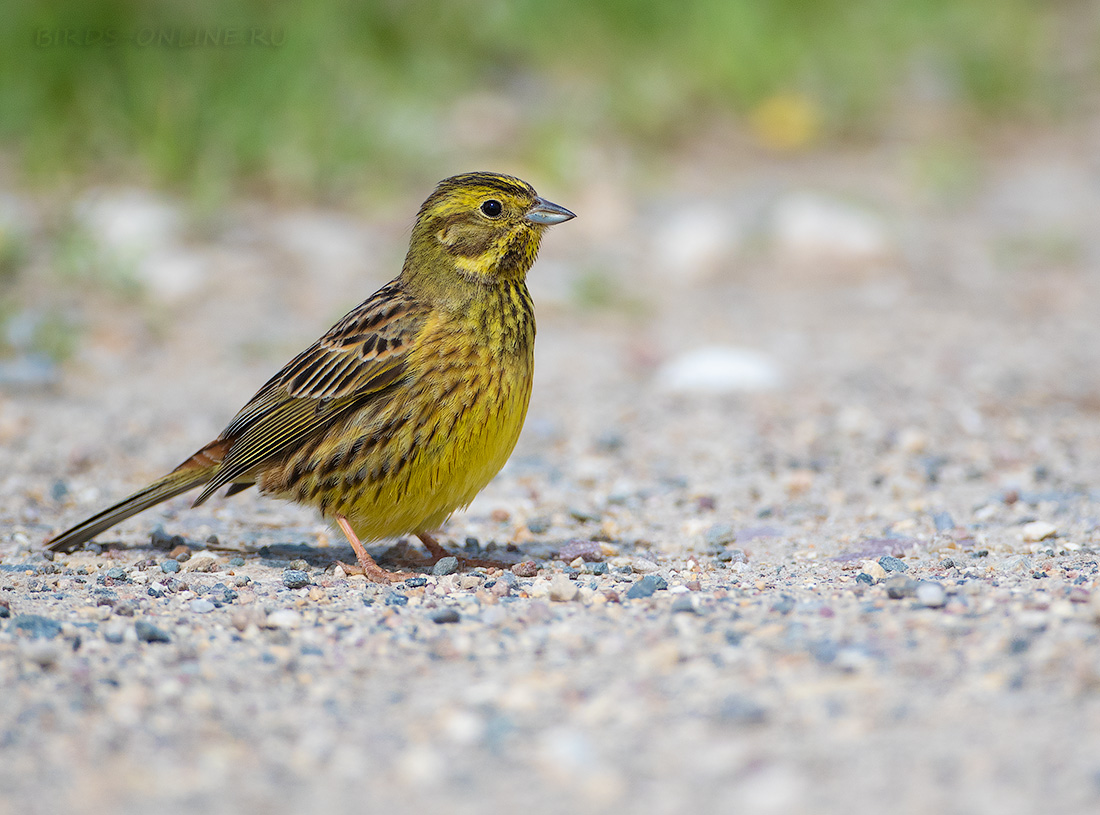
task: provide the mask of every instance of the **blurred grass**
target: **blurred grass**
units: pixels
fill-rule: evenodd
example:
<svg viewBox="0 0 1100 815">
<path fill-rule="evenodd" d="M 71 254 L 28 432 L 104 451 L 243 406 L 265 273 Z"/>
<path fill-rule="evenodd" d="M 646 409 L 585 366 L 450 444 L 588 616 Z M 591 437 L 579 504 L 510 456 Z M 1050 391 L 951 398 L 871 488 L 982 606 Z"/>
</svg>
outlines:
<svg viewBox="0 0 1100 815">
<path fill-rule="evenodd" d="M 0 27 L 10 40 L 0 51 L 0 145 L 27 179 L 46 184 L 73 176 L 173 185 L 203 199 L 249 184 L 268 194 L 343 200 L 366 183 L 383 192 L 421 174 L 430 182 L 451 157 L 485 155 L 567 174 L 577 151 L 589 142 L 618 137 L 656 150 L 685 139 L 710 117 L 732 115 L 757 126 L 759 139 L 777 149 L 797 149 L 855 133 L 874 132 L 899 111 L 917 104 L 947 105 L 980 116 L 1012 116 L 1054 103 L 1062 78 L 1052 75 L 1057 27 L 1081 4 L 1010 0 L 711 0 L 672 4 L 664 0 L 547 0 L 421 2 L 326 0 L 305 4 L 268 0 L 150 2 L 8 1 L 0 12 Z M 181 45 L 196 38 L 252 29 L 280 45 Z"/>
</svg>

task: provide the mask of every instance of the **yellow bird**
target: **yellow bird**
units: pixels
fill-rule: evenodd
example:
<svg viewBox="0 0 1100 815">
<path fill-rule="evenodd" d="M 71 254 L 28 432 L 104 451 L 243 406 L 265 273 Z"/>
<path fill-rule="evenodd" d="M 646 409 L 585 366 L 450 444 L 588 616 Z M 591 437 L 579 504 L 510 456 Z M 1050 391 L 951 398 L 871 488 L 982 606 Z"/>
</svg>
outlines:
<svg viewBox="0 0 1100 815">
<path fill-rule="evenodd" d="M 520 434 L 531 394 L 535 319 L 526 280 L 547 227 L 576 217 L 569 210 L 539 197 L 529 184 L 510 176 L 476 171 L 443 180 L 420 208 L 401 274 L 353 310 L 269 380 L 239 412 L 220 435 L 164 477 L 50 540 L 48 549 L 69 553 L 116 523 L 156 504 L 204 484 L 195 507 L 225 485 L 229 496 L 256 484 L 262 493 L 315 507 L 344 531 L 366 575 L 382 583 L 398 577 L 373 561 L 361 542 L 413 533 L 420 538 L 436 561 L 447 553 L 430 535 L 458 508 L 467 506 L 505 464 Z"/>
</svg>

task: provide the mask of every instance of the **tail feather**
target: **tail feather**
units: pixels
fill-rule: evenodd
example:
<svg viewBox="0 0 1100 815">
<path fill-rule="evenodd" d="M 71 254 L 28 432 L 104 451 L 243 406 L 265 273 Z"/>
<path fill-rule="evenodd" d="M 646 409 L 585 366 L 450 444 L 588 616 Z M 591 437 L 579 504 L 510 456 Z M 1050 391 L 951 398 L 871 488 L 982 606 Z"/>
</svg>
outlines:
<svg viewBox="0 0 1100 815">
<path fill-rule="evenodd" d="M 152 506 L 181 494 L 209 481 L 217 469 L 216 464 L 210 463 L 201 464 L 196 461 L 198 453 L 177 469 L 114 505 L 98 513 L 55 537 L 48 543 L 47 548 L 55 552 L 73 552 L 83 544 L 114 525 Z"/>
</svg>

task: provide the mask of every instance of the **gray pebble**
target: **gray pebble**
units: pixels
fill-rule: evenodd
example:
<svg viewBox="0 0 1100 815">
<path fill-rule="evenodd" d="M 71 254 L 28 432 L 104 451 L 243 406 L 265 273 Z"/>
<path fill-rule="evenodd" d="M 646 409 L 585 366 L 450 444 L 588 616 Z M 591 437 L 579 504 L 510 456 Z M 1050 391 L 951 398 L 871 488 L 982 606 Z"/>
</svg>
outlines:
<svg viewBox="0 0 1100 815">
<path fill-rule="evenodd" d="M 247 585 L 253 581 L 250 577 L 243 575 L 239 575 L 234 577 L 233 584 L 237 587 L 243 587 Z"/>
<path fill-rule="evenodd" d="M 695 604 L 694 598 L 689 594 L 680 594 L 676 596 L 672 603 L 671 608 L 671 613 L 687 613 L 698 614 L 699 610 Z"/>
<path fill-rule="evenodd" d="M 116 566 L 108 569 L 105 574 L 108 579 L 124 581 L 128 578 L 124 569 Z"/>
<path fill-rule="evenodd" d="M 36 614 L 25 614 L 15 616 L 12 621 L 12 628 L 33 638 L 51 639 L 61 634 L 61 622 Z"/>
<path fill-rule="evenodd" d="M 528 520 L 526 525 L 529 531 L 537 535 L 542 534 L 549 530 L 551 524 L 548 518 L 536 517 Z"/>
<path fill-rule="evenodd" d="M 652 596 L 658 589 L 658 576 L 650 574 L 643 577 L 634 583 L 626 593 L 627 599 L 639 599 Z"/>
<path fill-rule="evenodd" d="M 899 599 L 914 596 L 918 585 L 918 581 L 912 579 L 901 575 L 898 575 L 887 580 L 884 584 L 888 596 L 892 599 Z"/>
<path fill-rule="evenodd" d="M 434 610 L 429 614 L 429 618 L 434 622 L 438 624 L 455 623 L 459 622 L 460 618 L 459 612 L 453 608 L 443 608 Z"/>
<path fill-rule="evenodd" d="M 732 526 L 727 523 L 720 523 L 710 526 L 704 534 L 704 538 L 709 550 L 716 552 L 720 550 L 728 544 L 736 543 L 736 534 Z"/>
<path fill-rule="evenodd" d="M 136 609 L 133 603 L 127 601 L 123 601 L 115 604 L 112 608 L 112 613 L 118 616 L 129 617 L 134 617 Z"/>
<path fill-rule="evenodd" d="M 234 557 L 229 560 L 227 564 L 231 567 L 239 567 L 245 565 L 245 561 L 243 557 Z"/>
<path fill-rule="evenodd" d="M 163 573 L 178 573 L 181 568 L 179 561 L 172 558 L 161 563 L 160 567 Z"/>
<path fill-rule="evenodd" d="M 139 620 L 135 622 L 135 632 L 139 641 L 151 643 L 166 643 L 171 641 L 169 634 L 160 628 L 144 620 Z"/>
<path fill-rule="evenodd" d="M 771 606 L 771 610 L 784 615 L 788 614 L 795 608 L 796 602 L 792 597 L 784 595 Z"/>
<path fill-rule="evenodd" d="M 886 555 L 879 558 L 878 563 L 887 571 L 902 572 L 907 571 L 908 565 L 898 558 L 890 555 Z"/>
<path fill-rule="evenodd" d="M 870 575 L 864 572 L 860 572 L 856 577 L 856 582 L 871 585 L 874 583 L 874 578 Z"/>
<path fill-rule="evenodd" d="M 309 585 L 311 581 L 309 576 L 305 571 L 298 569 L 291 569 L 287 568 L 283 573 L 282 581 L 287 588 L 294 589 L 298 589 L 303 588 Z"/>
<path fill-rule="evenodd" d="M 432 574 L 436 576 L 443 576 L 453 574 L 458 571 L 458 561 L 456 557 L 452 556 L 448 556 L 442 558 L 436 562 L 432 569 Z"/>
<path fill-rule="evenodd" d="M 946 592 L 944 587 L 940 583 L 933 581 L 920 581 L 916 587 L 915 594 L 917 602 L 921 605 L 930 608 L 942 608 L 946 603 Z"/>
<path fill-rule="evenodd" d="M 410 588 L 422 587 L 427 585 L 427 578 L 423 577 L 414 577 L 406 580 L 405 585 Z"/>
<path fill-rule="evenodd" d="M 944 511 L 933 513 L 932 518 L 935 528 L 937 532 L 945 532 L 955 528 L 956 524 L 950 513 Z"/>
<path fill-rule="evenodd" d="M 215 608 L 214 604 L 209 600 L 200 598 L 190 602 L 190 610 L 194 613 L 208 613 L 214 610 Z"/>
<path fill-rule="evenodd" d="M 408 596 L 396 592 L 390 592 L 385 598 L 385 605 L 390 606 L 403 606 L 408 604 Z"/>
</svg>

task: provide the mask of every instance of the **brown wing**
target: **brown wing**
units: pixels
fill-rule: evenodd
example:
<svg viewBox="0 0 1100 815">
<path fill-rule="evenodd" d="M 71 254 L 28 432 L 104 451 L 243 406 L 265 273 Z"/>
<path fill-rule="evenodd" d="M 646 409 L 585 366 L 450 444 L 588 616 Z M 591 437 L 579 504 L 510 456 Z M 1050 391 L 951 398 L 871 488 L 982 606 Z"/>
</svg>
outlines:
<svg viewBox="0 0 1100 815">
<path fill-rule="evenodd" d="M 322 431 L 347 412 L 368 403 L 405 376 L 408 351 L 427 318 L 428 308 L 408 297 L 399 281 L 393 281 L 348 314 L 313 345 L 292 360 L 256 393 L 218 438 L 230 442 L 220 468 L 195 501 L 198 506 L 223 485 L 248 478 L 248 474 L 263 463 Z"/>
</svg>

